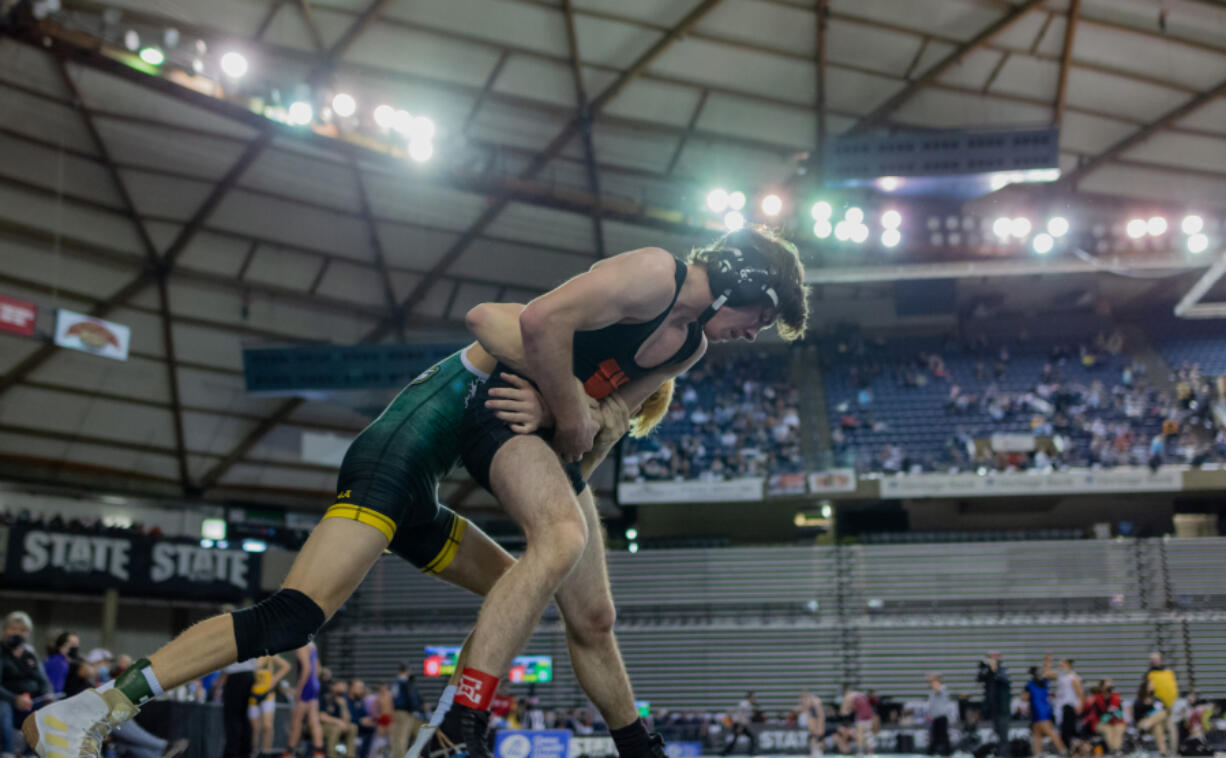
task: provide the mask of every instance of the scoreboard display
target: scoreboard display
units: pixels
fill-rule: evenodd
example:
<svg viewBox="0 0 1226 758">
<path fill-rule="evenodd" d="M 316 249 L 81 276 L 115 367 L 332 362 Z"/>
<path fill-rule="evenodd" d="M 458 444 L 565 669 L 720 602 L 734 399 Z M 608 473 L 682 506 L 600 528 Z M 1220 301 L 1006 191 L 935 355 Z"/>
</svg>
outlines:
<svg viewBox="0 0 1226 758">
<path fill-rule="evenodd" d="M 523 656 L 515 657 L 508 673 L 508 680 L 514 684 L 547 683 L 552 681 L 552 656 Z M 423 662 L 423 675 L 427 677 L 450 677 L 455 671 L 461 647 L 452 646 L 426 646 Z"/>
</svg>

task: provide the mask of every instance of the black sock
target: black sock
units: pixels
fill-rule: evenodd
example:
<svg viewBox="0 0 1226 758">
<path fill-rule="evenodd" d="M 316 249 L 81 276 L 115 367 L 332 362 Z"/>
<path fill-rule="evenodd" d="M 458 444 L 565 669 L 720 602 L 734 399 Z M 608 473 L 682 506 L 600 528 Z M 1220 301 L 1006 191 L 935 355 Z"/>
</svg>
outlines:
<svg viewBox="0 0 1226 758">
<path fill-rule="evenodd" d="M 610 734 L 616 746 L 620 758 L 640 758 L 650 753 L 650 746 L 649 735 L 644 721 L 640 717 L 627 726 L 610 730 Z"/>
</svg>

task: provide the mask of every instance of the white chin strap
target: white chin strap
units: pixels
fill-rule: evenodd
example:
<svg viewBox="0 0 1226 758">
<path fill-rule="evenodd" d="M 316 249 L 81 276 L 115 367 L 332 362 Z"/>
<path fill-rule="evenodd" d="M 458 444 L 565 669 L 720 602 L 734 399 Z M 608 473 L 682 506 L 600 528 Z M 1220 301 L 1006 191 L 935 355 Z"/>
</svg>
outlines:
<svg viewBox="0 0 1226 758">
<path fill-rule="evenodd" d="M 699 325 L 703 326 L 715 315 L 718 310 L 724 306 L 728 299 L 728 292 L 725 292 L 715 299 L 711 305 L 706 308 L 697 320 Z"/>
</svg>

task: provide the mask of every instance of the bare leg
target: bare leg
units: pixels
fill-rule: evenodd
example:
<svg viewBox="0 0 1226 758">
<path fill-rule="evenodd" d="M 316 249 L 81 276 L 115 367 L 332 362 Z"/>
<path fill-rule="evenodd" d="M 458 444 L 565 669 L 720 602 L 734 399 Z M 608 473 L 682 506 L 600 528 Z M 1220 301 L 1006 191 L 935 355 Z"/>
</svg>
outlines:
<svg viewBox="0 0 1226 758">
<path fill-rule="evenodd" d="M 617 729 L 633 723 L 638 717 L 631 686 L 613 629 L 616 615 L 607 573 L 603 535 L 590 486 L 578 497 L 589 535 L 586 547 L 578 563 L 559 590 L 556 599 L 566 623 L 567 642 L 572 664 L 581 687 L 600 712 L 611 729 Z"/>
<path fill-rule="evenodd" d="M 487 596 L 473 631 L 469 666 L 493 676 L 504 676 L 516 652 L 520 651 L 534 629 L 551 598 L 581 557 L 587 540 L 587 528 L 566 476 L 553 450 L 540 437 L 520 435 L 504 444 L 494 457 L 491 468 L 491 480 L 496 497 L 525 532 L 527 547 L 523 557 L 505 572 Z"/>
<path fill-rule="evenodd" d="M 1063 754 L 1068 751 L 1059 734 L 1055 729 L 1052 722 L 1044 722 L 1043 730 L 1046 735 L 1052 742 L 1059 754 Z"/>
<path fill-rule="evenodd" d="M 270 753 L 272 749 L 275 721 L 275 711 L 263 712 L 262 716 L 264 727 L 263 740 L 263 744 L 262 748 L 264 753 Z"/>
<path fill-rule="evenodd" d="M 515 558 L 496 543 L 474 524 L 469 523 L 454 559 L 443 571 L 439 572 L 438 577 L 452 584 L 482 596 L 487 595 L 501 577 L 515 562 Z"/>
<path fill-rule="evenodd" d="M 322 750 L 323 742 L 321 721 L 319 711 L 319 702 L 317 698 L 316 700 L 308 702 L 307 715 L 313 747 L 318 750 Z"/>
<path fill-rule="evenodd" d="M 249 719 L 251 724 L 252 734 L 252 747 L 258 750 L 262 742 L 262 719 L 260 715 Z"/>
<path fill-rule="evenodd" d="M 306 714 L 307 703 L 296 699 L 291 714 L 291 719 L 289 725 L 288 744 L 289 752 L 293 753 L 299 742 L 304 718 Z"/>
<path fill-rule="evenodd" d="M 378 529 L 352 520 L 332 518 L 320 521 L 299 553 L 283 586 L 303 592 L 322 608 L 329 619 L 357 587 L 389 542 Z M 168 690 L 235 662 L 238 653 L 230 614 L 223 614 L 198 623 L 150 656 L 152 668 L 163 689 Z"/>
</svg>

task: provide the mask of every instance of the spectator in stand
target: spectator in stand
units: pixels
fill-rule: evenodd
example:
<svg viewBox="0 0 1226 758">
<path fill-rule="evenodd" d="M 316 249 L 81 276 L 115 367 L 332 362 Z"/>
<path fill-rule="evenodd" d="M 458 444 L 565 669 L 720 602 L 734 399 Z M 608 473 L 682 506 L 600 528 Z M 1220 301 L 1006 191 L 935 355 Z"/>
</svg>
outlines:
<svg viewBox="0 0 1226 758">
<path fill-rule="evenodd" d="M 1146 673 L 1145 680 L 1149 689 L 1167 712 L 1171 710 L 1179 696 L 1178 684 L 1174 671 L 1164 665 L 1162 654 L 1155 650 L 1150 657 L 1150 666 Z M 1178 723 L 1173 719 L 1166 719 L 1168 741 L 1173 750 L 1178 748 Z"/>
<path fill-rule="evenodd" d="M 1161 702 L 1153 693 L 1149 682 L 1143 680 L 1139 687 L 1133 707 L 1133 719 L 1139 732 L 1150 734 L 1154 739 L 1158 752 L 1164 755 L 1168 755 L 1167 744 L 1167 729 L 1168 715 Z"/>
<path fill-rule="evenodd" d="M 984 687 L 984 715 L 992 724 L 997 737 L 997 755 L 1006 758 L 1011 755 L 1008 732 L 1010 724 L 1011 681 L 999 651 L 991 651 L 979 664 L 977 679 Z"/>
<path fill-rule="evenodd" d="M 345 747 L 346 758 L 352 758 L 356 755 L 357 725 L 351 722 L 347 696 L 348 688 L 346 681 L 338 680 L 331 684 L 330 689 L 321 697 L 320 716 L 327 758 L 337 758 L 337 744 L 343 740 Z"/>
<path fill-rule="evenodd" d="M 512 714 L 515 708 L 516 700 L 509 690 L 509 680 L 503 677 L 499 683 L 491 704 L 491 727 L 496 728 L 500 726 L 506 726 L 507 720 Z"/>
<path fill-rule="evenodd" d="M 28 642 L 33 630 L 33 624 L 27 613 L 16 611 L 6 615 L 0 634 L 0 742 L 0 752 L 21 754 L 26 746 L 19 727 L 25 717 L 51 693 L 51 686 L 33 648 Z"/>
<path fill-rule="evenodd" d="M 367 688 L 363 681 L 355 678 L 350 685 L 348 696 L 348 705 L 351 723 L 357 726 L 357 735 L 361 743 L 359 750 L 358 758 L 368 758 L 372 744 L 376 726 L 376 719 L 370 712 L 366 703 Z"/>
<path fill-rule="evenodd" d="M 800 698 L 797 719 L 800 725 L 808 730 L 808 743 L 810 756 L 818 756 L 822 754 L 826 725 L 824 708 L 820 697 L 808 691 L 803 691 Z"/>
<path fill-rule="evenodd" d="M 1112 679 L 1102 679 L 1085 709 L 1087 725 L 1091 734 L 1097 734 L 1103 736 L 1108 752 L 1114 755 L 1119 754 L 1127 726 L 1124 709 L 1119 695 L 1114 690 Z"/>
<path fill-rule="evenodd" d="M 55 641 L 48 649 L 48 655 L 43 665 L 53 693 L 63 694 L 65 690 L 65 681 L 68 676 L 70 669 L 79 658 L 79 639 L 76 633 L 69 631 L 63 631 L 56 637 Z"/>
<path fill-rule="evenodd" d="M 756 746 L 755 738 L 749 726 L 753 713 L 756 709 L 756 694 L 752 691 L 746 693 L 746 696 L 729 715 L 729 738 L 721 755 L 727 755 L 731 754 L 740 736 L 744 735 L 749 741 L 749 754 L 754 754 Z"/>
<path fill-rule="evenodd" d="M 424 720 L 423 699 L 416 686 L 416 676 L 408 673 L 408 666 L 401 662 L 397 677 L 393 684 L 393 697 L 394 709 L 390 745 L 391 758 L 402 758 L 416 737 L 417 732 Z"/>
<path fill-rule="evenodd" d="M 862 754 L 867 754 L 872 748 L 875 720 L 876 715 L 871 700 L 867 694 L 853 689 L 850 684 L 845 684 L 842 701 L 840 705 L 840 716 L 853 716 L 857 749 Z"/>
<path fill-rule="evenodd" d="M 929 725 L 929 745 L 928 754 L 947 756 L 953 753 L 949 736 L 949 728 L 957 719 L 957 703 L 950 697 L 939 673 L 928 674 L 927 680 L 931 691 L 928 697 L 926 712 Z"/>
<path fill-rule="evenodd" d="M 1078 731 L 1078 723 L 1085 697 L 1080 676 L 1075 672 L 1074 661 L 1070 658 L 1063 658 L 1060 662 L 1056 680 L 1056 689 L 1054 701 L 1055 714 L 1059 722 L 1061 739 L 1067 745 L 1071 747 Z"/>
<path fill-rule="evenodd" d="M 1031 667 L 1029 680 L 1026 685 L 1030 700 L 1032 753 L 1035 757 L 1043 754 L 1044 738 L 1050 739 L 1059 754 L 1066 753 L 1066 745 L 1055 730 L 1053 722 L 1053 711 L 1049 689 L 1050 681 L 1056 678 L 1056 673 L 1051 667 L 1051 653 L 1045 657 L 1043 667 Z"/>
</svg>

